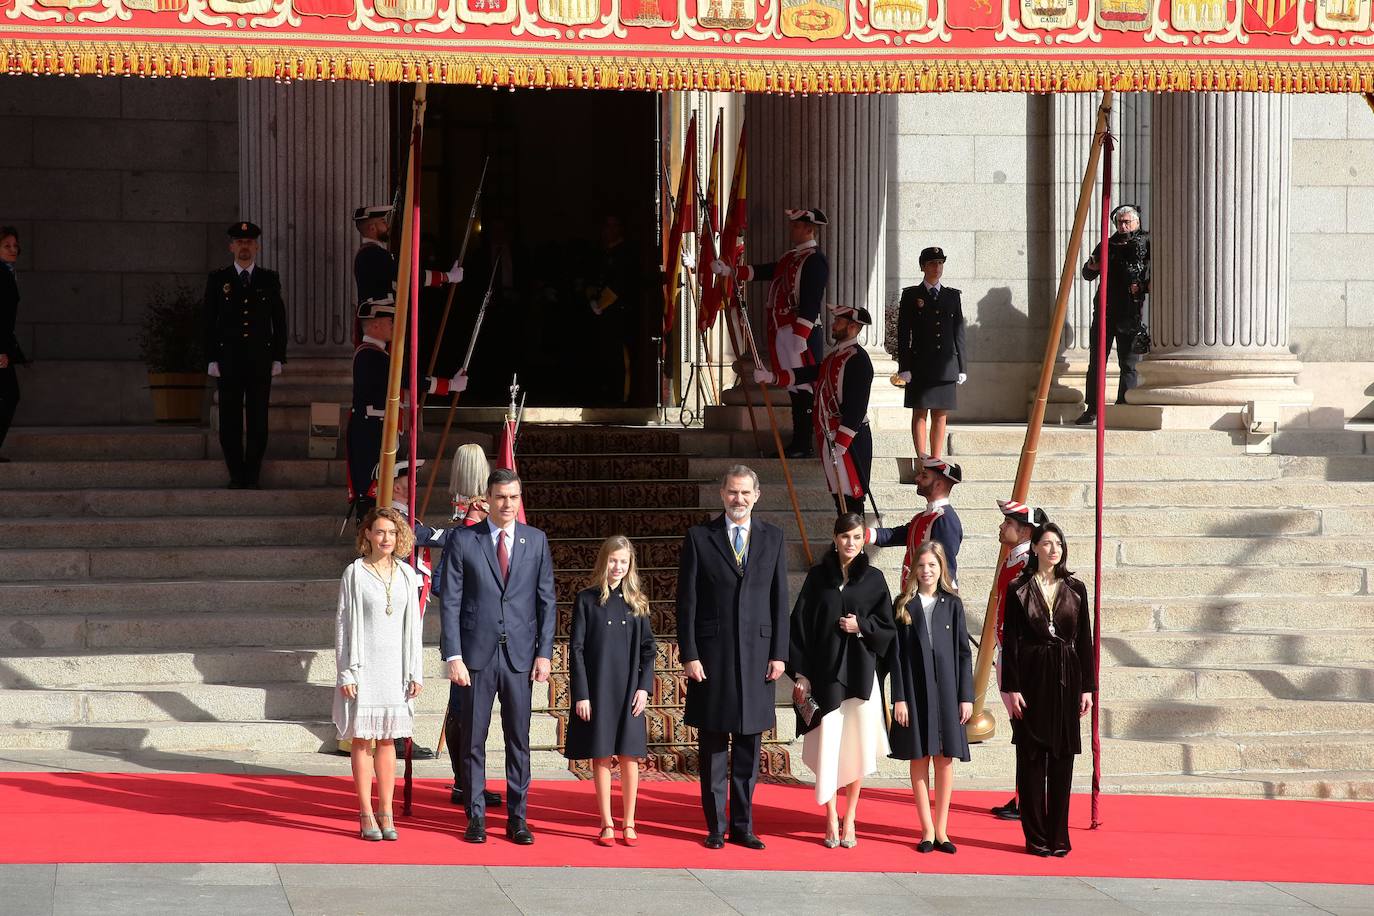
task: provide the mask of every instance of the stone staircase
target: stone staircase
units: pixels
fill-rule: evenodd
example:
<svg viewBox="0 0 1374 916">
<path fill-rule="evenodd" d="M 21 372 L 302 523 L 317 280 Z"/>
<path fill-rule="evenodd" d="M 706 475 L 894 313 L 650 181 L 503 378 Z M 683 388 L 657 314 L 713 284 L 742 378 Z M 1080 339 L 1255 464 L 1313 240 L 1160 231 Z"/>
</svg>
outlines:
<svg viewBox="0 0 1374 916">
<path fill-rule="evenodd" d="M 340 531 L 343 462 L 270 458 L 261 491 L 227 491 L 214 434 L 203 429 L 15 429 L 0 474 L 0 597 L 0 751 L 79 751 L 122 759 L 149 752 L 234 758 L 248 748 L 309 755 L 331 747 L 332 624 L 338 574 L 353 552 Z M 1103 630 L 1103 755 L 1107 786 L 1134 790 L 1373 798 L 1374 788 L 1374 444 L 1364 433 L 1325 434 L 1324 454 L 1245 456 L 1228 432 L 1121 432 L 1109 434 Z M 537 692 L 532 741 L 538 771 L 566 770 L 557 748 L 567 713 L 565 649 L 567 605 L 585 580 L 602 537 L 626 532 L 638 546 L 661 641 L 660 672 L 649 714 L 652 766 L 664 772 L 693 772 L 692 735 L 683 727 L 672 606 L 678 544 L 685 527 L 718 511 L 717 477 L 725 465 L 754 452 L 751 435 L 709 430 L 526 425 L 518 448 L 531 522 L 549 531 L 558 575 L 560 637 L 551 687 Z M 961 582 L 976 636 L 996 556 L 997 498 L 1009 494 L 1023 431 L 1018 427 L 955 427 L 949 444 L 968 481 L 954 492 L 967 535 L 960 557 Z M 1043 437 L 1031 499 L 1067 528 L 1073 567 L 1091 583 L 1092 431 L 1052 428 Z M 876 434 L 875 493 L 890 525 L 918 511 L 905 433 Z M 759 513 L 790 532 L 793 588 L 805 574 L 801 546 L 776 459 L 745 459 L 764 479 Z M 1004 714 L 992 696 L 999 731 L 960 772 L 970 784 L 1008 785 L 1014 764 Z M 818 552 L 834 515 L 817 465 L 793 466 L 808 531 Z M 783 685 L 779 685 L 779 728 L 769 736 L 768 769 L 805 776 Z M 422 743 L 434 744 L 446 694 L 436 650 L 420 705 Z M 901 550 L 875 555 L 895 588 Z M 501 737 L 497 718 L 489 742 L 491 772 L 499 772 Z M 905 767 L 889 760 L 883 773 L 901 777 Z M 437 641 L 437 618 L 430 616 L 427 639 Z"/>
</svg>

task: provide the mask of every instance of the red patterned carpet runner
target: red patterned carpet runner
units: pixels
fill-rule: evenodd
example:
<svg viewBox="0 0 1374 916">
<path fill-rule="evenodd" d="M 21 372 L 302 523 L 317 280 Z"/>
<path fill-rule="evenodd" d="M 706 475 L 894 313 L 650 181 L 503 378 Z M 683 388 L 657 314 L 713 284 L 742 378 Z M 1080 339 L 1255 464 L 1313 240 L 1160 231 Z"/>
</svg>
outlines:
<svg viewBox="0 0 1374 916">
<path fill-rule="evenodd" d="M 551 713 L 557 718 L 560 750 L 564 742 L 570 707 L 567 649 L 572 599 L 586 585 L 602 539 L 620 533 L 635 542 L 643 581 L 653 608 L 653 630 L 659 642 L 654 688 L 645 714 L 650 752 L 642 770 L 643 778 L 696 778 L 696 732 L 682 722 L 685 688 L 675 635 L 675 593 L 679 548 L 685 529 L 717 514 L 714 481 L 689 479 L 689 455 L 683 454 L 676 430 L 579 426 L 528 427 L 521 433 L 519 461 L 529 523 L 547 531 L 555 564 L 559 614 L 550 696 Z M 764 777 L 792 782 L 787 750 L 772 731 L 765 733 L 761 769 Z M 585 778 L 590 776 L 589 764 L 573 762 L 569 769 Z"/>
</svg>

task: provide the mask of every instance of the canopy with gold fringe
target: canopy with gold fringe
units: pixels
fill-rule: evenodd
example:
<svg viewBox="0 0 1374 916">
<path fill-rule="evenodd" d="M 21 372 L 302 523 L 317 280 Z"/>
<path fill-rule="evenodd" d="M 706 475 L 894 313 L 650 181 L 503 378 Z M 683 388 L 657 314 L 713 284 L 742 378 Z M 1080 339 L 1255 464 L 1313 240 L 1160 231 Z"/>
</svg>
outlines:
<svg viewBox="0 0 1374 916">
<path fill-rule="evenodd" d="M 0 0 L 0 60 L 9 74 L 184 76 L 328 80 L 417 81 L 517 87 L 840 93 L 934 91 L 1240 90 L 1290 92 L 1374 92 L 1374 34 L 1370 0 Z"/>
</svg>

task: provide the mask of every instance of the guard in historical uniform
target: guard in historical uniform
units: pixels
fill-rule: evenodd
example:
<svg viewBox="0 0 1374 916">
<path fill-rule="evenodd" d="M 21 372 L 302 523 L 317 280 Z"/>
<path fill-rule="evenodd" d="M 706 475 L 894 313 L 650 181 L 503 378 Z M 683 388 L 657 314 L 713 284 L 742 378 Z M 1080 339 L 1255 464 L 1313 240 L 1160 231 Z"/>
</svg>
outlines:
<svg viewBox="0 0 1374 916">
<path fill-rule="evenodd" d="M 278 273 L 255 264 L 260 248 L 261 228 L 244 220 L 228 227 L 229 248 L 235 262 L 208 275 L 204 298 L 207 374 L 217 379 L 220 444 L 230 477 L 229 488 L 257 488 L 268 439 L 268 413 L 272 378 L 280 373 L 286 361 L 286 315 Z"/>
<path fill-rule="evenodd" d="M 949 495 L 954 485 L 962 481 L 962 470 L 960 466 L 938 458 L 919 456 L 921 466 L 918 471 L 916 482 L 918 494 L 928 499 L 926 508 L 904 525 L 893 528 L 866 528 L 867 543 L 882 547 L 901 545 L 905 547 L 901 576 L 901 588 L 905 587 L 916 548 L 926 540 L 935 540 L 943 546 L 947 558 L 949 576 L 957 583 L 957 557 L 963 538 L 962 524 L 949 499 Z"/>
<path fill-rule="evenodd" d="M 872 439 L 867 413 L 874 374 L 871 358 L 858 340 L 862 330 L 873 323 L 867 309 L 831 304 L 831 333 L 835 346 L 818 366 L 807 366 L 775 374 L 766 369 L 755 369 L 755 380 L 792 386 L 798 383 L 814 383 L 816 397 L 813 420 L 815 444 L 819 451 L 829 487 L 840 512 L 852 512 L 862 515 L 872 466 Z"/>
<path fill-rule="evenodd" d="M 353 357 L 353 389 L 352 406 L 345 442 L 350 507 L 360 521 L 377 502 L 374 479 L 368 472 L 379 463 L 390 368 L 389 344 L 392 336 L 395 311 L 394 298 L 389 294 L 365 301 L 359 308 L 357 315 L 363 335 Z M 429 394 L 443 395 L 464 391 L 467 385 L 467 377 L 461 371 L 451 379 L 420 378 L 422 388 Z M 402 373 L 404 387 L 407 374 Z"/>
<path fill-rule="evenodd" d="M 395 208 L 389 205 L 359 206 L 353 213 L 354 224 L 362 240 L 354 260 L 354 272 L 359 302 L 393 296 L 398 272 L 398 256 L 387 248 L 390 236 L 390 221 Z M 456 260 L 448 271 L 420 270 L 420 282 L 423 287 L 441 286 L 447 283 L 460 283 L 463 277 L 463 269 Z M 361 338 L 361 329 L 355 326 L 355 346 Z"/>
<path fill-rule="evenodd" d="M 997 500 L 997 504 L 1004 517 L 998 532 L 999 542 L 1009 548 L 1007 557 L 998 571 L 994 589 L 997 602 L 995 616 L 996 623 L 995 636 L 998 653 L 996 670 L 999 689 L 1001 682 L 1001 649 L 1007 591 L 1023 572 L 1030 557 L 1031 540 L 1035 527 L 1046 525 L 1049 520 L 1045 512 L 1014 500 Z M 990 813 L 1002 820 L 1020 820 L 1018 798 L 1014 795 L 1005 805 L 992 808 Z M 1009 700 L 1005 695 L 1003 701 L 1010 716 L 1012 711 Z"/>
<path fill-rule="evenodd" d="M 766 312 L 769 368 L 774 374 L 819 363 L 823 347 L 822 335 L 814 332 L 821 319 L 821 311 L 829 276 L 828 260 L 818 247 L 817 236 L 818 227 L 828 225 L 828 221 L 820 209 L 785 210 L 790 223 L 790 236 L 793 247 L 774 263 L 739 267 L 737 276 L 740 281 L 770 280 Z M 792 441 L 785 451 L 787 457 L 804 458 L 814 455 L 810 434 L 814 398 L 811 383 L 800 382 L 789 387 L 793 428 Z M 734 268 L 718 259 L 711 266 L 715 273 L 728 276 Z"/>
<path fill-rule="evenodd" d="M 924 275 L 922 283 L 903 289 L 898 310 L 898 335 L 896 353 L 899 371 L 897 377 L 905 386 L 905 406 L 913 409 L 912 430 L 914 448 L 918 454 L 928 454 L 938 457 L 943 453 L 947 414 L 957 407 L 956 388 L 966 381 L 965 327 L 960 290 L 941 284 L 946 255 L 940 247 L 929 247 L 922 250 L 918 259 Z"/>
<path fill-rule="evenodd" d="M 1145 299 L 1149 292 L 1151 274 L 1150 233 L 1141 229 L 1140 211 L 1136 205 L 1123 205 L 1112 210 L 1111 219 L 1117 230 L 1107 239 L 1108 267 L 1106 300 L 1108 325 L 1106 343 L 1109 357 L 1114 344 L 1117 352 L 1119 375 L 1116 403 L 1125 403 L 1127 392 L 1138 384 L 1137 364 L 1151 346 L 1144 318 Z M 1088 425 L 1096 422 L 1096 404 L 1099 328 L 1094 297 L 1094 314 L 1089 333 L 1090 362 L 1085 395 L 1087 410 L 1074 422 L 1079 425 Z M 1081 276 L 1088 281 L 1097 280 L 1101 274 L 1102 246 L 1100 242 L 1082 269 Z"/>
</svg>

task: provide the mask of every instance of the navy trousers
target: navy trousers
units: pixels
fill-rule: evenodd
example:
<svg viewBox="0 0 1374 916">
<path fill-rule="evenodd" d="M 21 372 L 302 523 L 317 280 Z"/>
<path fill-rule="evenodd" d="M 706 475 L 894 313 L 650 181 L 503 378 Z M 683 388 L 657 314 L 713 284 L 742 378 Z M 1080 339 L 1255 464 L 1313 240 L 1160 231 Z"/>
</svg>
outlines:
<svg viewBox="0 0 1374 916">
<path fill-rule="evenodd" d="M 495 697 L 500 697 L 501 721 L 505 739 L 507 794 L 507 809 L 511 821 L 525 819 L 530 776 L 530 733 L 532 698 L 530 671 L 513 671 L 499 650 L 487 666 L 479 670 L 470 669 L 471 685 L 458 688 L 461 694 L 458 712 L 464 744 L 463 765 L 463 786 L 474 790 L 466 792 L 467 817 L 484 817 L 486 812 L 484 792 L 486 765 L 486 744 Z"/>
</svg>

